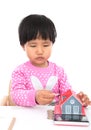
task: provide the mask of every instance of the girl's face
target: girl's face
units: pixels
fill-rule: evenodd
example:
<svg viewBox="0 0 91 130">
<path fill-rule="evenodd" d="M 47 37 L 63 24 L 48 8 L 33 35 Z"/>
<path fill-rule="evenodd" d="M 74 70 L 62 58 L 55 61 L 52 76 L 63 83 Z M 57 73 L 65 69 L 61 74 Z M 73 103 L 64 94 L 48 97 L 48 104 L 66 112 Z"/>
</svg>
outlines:
<svg viewBox="0 0 91 130">
<path fill-rule="evenodd" d="M 28 57 L 33 65 L 40 67 L 47 67 L 48 66 L 48 62 L 47 61 L 51 54 L 52 47 L 52 43 L 49 39 L 45 40 L 41 39 L 34 39 L 36 40 L 31 40 L 27 42 L 26 43 L 23 47 Z"/>
</svg>

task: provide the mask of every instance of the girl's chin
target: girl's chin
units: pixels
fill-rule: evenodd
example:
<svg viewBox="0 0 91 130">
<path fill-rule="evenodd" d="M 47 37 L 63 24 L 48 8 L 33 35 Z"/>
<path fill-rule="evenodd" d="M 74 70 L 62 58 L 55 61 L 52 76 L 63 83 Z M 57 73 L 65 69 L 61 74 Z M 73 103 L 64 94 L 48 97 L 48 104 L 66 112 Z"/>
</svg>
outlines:
<svg viewBox="0 0 91 130">
<path fill-rule="evenodd" d="M 48 63 L 33 63 L 34 66 L 41 67 L 47 67 L 48 65 Z"/>
</svg>

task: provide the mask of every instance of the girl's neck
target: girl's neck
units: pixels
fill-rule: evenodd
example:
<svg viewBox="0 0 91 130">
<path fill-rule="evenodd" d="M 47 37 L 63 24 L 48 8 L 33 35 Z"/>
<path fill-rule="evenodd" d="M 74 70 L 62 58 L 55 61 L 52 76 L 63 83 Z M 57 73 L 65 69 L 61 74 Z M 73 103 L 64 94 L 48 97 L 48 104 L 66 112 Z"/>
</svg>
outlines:
<svg viewBox="0 0 91 130">
<path fill-rule="evenodd" d="M 45 64 L 38 65 L 31 62 L 32 65 L 36 67 L 43 68 L 44 68 L 48 67 L 49 63 L 48 61 L 46 62 L 45 63 Z"/>
</svg>

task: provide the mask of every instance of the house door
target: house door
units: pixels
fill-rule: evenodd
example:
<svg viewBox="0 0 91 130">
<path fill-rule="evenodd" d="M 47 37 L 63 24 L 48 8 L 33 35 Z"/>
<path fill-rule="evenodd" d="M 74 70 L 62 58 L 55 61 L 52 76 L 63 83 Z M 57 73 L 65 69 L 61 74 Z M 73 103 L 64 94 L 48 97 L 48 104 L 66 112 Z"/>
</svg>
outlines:
<svg viewBox="0 0 91 130">
<path fill-rule="evenodd" d="M 79 106 L 73 105 L 66 105 L 65 108 L 65 114 L 79 114 Z"/>
</svg>

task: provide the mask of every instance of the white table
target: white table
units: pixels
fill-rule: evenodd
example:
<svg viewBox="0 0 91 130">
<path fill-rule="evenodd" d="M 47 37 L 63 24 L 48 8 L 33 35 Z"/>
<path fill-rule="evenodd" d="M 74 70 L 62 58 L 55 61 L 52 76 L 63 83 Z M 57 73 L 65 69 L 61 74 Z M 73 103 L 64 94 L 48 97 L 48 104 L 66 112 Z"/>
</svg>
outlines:
<svg viewBox="0 0 91 130">
<path fill-rule="evenodd" d="M 14 126 L 13 129 L 14 130 L 91 130 L 91 125 L 88 127 L 82 127 L 66 126 L 57 126 L 53 125 L 53 121 L 48 119 L 47 118 L 47 110 L 49 109 L 53 109 L 53 106 L 41 106 L 39 105 L 35 107 L 28 107 L 28 108 L 16 106 L 0 106 L 0 115 L 9 117 L 11 116 L 12 117 L 16 117 L 16 121 Z M 86 108 L 87 115 L 89 119 L 89 120 L 91 124 L 91 107 L 87 107 L 89 108 Z"/>
</svg>

